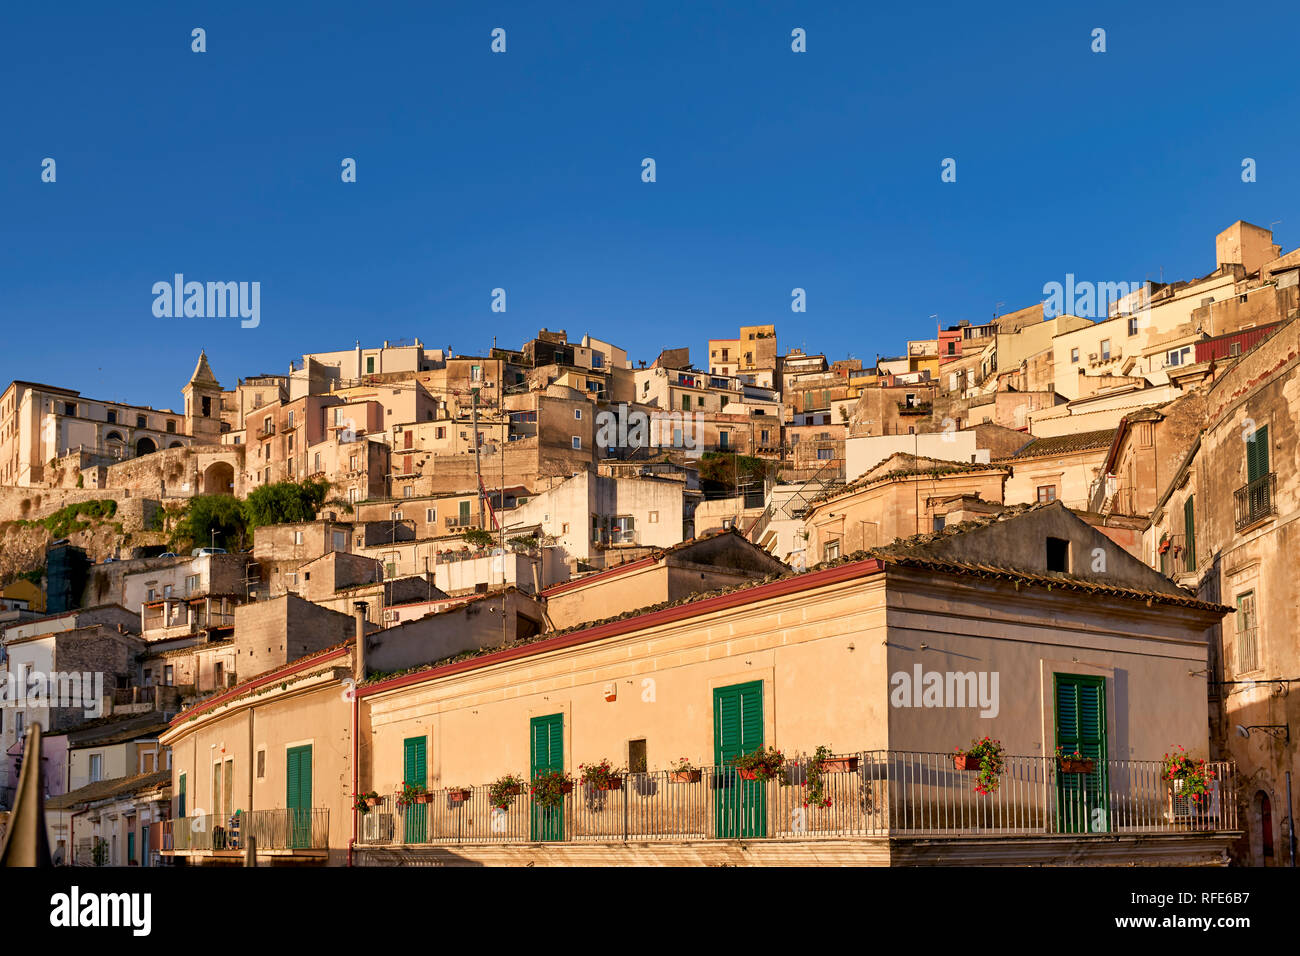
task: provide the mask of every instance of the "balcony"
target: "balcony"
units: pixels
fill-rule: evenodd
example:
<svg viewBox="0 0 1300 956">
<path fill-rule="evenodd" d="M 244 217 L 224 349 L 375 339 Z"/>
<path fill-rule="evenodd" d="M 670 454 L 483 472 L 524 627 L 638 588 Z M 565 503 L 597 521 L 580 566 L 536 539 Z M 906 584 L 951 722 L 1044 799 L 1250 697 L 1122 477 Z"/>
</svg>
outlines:
<svg viewBox="0 0 1300 956">
<path fill-rule="evenodd" d="M 266 423 L 256 432 L 256 437 L 260 439 L 265 439 L 273 436 L 276 432 L 276 426 L 274 422 Z"/>
<path fill-rule="evenodd" d="M 488 786 L 470 787 L 465 800 L 455 791 L 434 791 L 432 802 L 398 809 L 391 794 L 358 819 L 359 844 L 372 846 L 454 844 L 669 842 L 721 840 L 797 840 L 871 838 L 1005 838 L 1048 837 L 1078 842 L 1103 835 L 1112 844 L 1117 838 L 1184 835 L 1202 839 L 1218 835 L 1222 845 L 1238 831 L 1235 766 L 1224 762 L 1206 765 L 1215 774 L 1209 795 L 1198 805 L 1175 790 L 1181 782 L 1163 780 L 1161 761 L 1102 760 L 1090 774 L 1062 773 L 1054 756 L 1007 756 L 997 790 L 984 796 L 974 792 L 975 773 L 957 770 L 951 753 L 869 751 L 848 755 L 856 769 L 826 773 L 823 777 L 828 806 L 806 805 L 807 760 L 787 762 L 782 780 L 752 781 L 741 779 L 733 767 L 709 767 L 682 778 L 668 771 L 627 774 L 618 790 L 600 791 L 578 782 L 559 808 L 535 807 L 526 788 L 503 810 L 491 807 Z"/>
<path fill-rule="evenodd" d="M 240 812 L 230 816 L 198 815 L 163 821 L 163 855 L 207 858 L 214 861 L 226 858 L 237 860 L 244 855 L 250 837 L 255 837 L 258 854 L 292 857 L 325 858 L 329 844 L 329 811 L 326 807 L 306 810 L 280 809 Z"/>
<path fill-rule="evenodd" d="M 1271 472 L 1250 482 L 1235 492 L 1235 529 L 1239 532 L 1277 513 L 1276 502 L 1276 474 Z"/>
<path fill-rule="evenodd" d="M 467 529 L 477 527 L 477 518 L 469 516 L 450 516 L 445 518 L 445 526 L 449 529 Z"/>
<path fill-rule="evenodd" d="M 900 415 L 927 415 L 931 413 L 933 405 L 932 402 L 914 402 L 913 403 L 901 402 L 897 403 Z"/>
</svg>

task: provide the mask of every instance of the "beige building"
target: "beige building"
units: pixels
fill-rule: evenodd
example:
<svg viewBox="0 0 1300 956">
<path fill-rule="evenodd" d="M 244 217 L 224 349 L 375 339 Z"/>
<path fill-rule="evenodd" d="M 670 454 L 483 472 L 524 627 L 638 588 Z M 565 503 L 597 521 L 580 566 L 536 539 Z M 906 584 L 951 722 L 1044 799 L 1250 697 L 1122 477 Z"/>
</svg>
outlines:
<svg viewBox="0 0 1300 956">
<path fill-rule="evenodd" d="M 1251 865 L 1288 866 L 1294 835 L 1287 829 L 1295 810 L 1288 805 L 1288 774 L 1300 772 L 1296 748 L 1300 716 L 1288 697 L 1299 662 L 1294 635 L 1300 595 L 1295 570 L 1297 519 L 1300 515 L 1296 422 L 1300 419 L 1300 322 L 1293 320 L 1219 377 L 1206 393 L 1204 425 L 1176 468 L 1164 467 L 1151 477 L 1161 480 L 1144 543 L 1147 560 L 1177 582 L 1236 610 L 1210 632 L 1209 693 L 1214 754 L 1237 761 L 1249 786 L 1240 794 L 1247 838 L 1235 849 L 1238 860 Z"/>
</svg>

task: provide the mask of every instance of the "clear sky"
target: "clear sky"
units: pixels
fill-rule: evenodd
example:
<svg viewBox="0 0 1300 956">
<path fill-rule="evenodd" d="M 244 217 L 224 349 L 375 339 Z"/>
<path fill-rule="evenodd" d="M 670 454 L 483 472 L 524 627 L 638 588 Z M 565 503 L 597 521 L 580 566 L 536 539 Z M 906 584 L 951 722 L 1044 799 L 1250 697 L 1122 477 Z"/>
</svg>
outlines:
<svg viewBox="0 0 1300 956">
<path fill-rule="evenodd" d="M 77 388 L 91 397 L 176 407 L 200 347 L 227 388 L 239 377 L 282 370 L 303 353 L 412 337 L 468 354 L 519 344 L 542 327 L 608 338 L 649 360 L 663 347 L 689 345 L 696 364 L 707 364 L 706 341 L 749 323 L 777 323 L 779 345 L 871 360 L 946 325 L 1030 305 L 1068 272 L 1092 281 L 1194 278 L 1214 269 L 1213 235 L 1238 218 L 1273 227 L 1284 249 L 1300 245 L 1300 125 L 1296 121 L 1297 4 L 1010 3 L 544 2 L 133 3 L 5 3 L 0 9 L 0 385 L 16 377 Z M 260 326 L 245 330 L 235 318 L 155 318 L 152 286 L 180 272 L 190 280 L 260 282 Z M 790 312 L 792 288 L 806 289 L 807 313 Z M 957 182 L 940 182 L 943 159 L 956 159 Z M 792 29 L 806 30 L 807 53 L 792 53 Z M 345 157 L 357 160 L 357 182 L 340 181 Z M 191 52 L 193 27 L 206 30 L 206 53 Z M 506 289 L 506 313 L 491 312 L 493 288 Z M 1256 160 L 1257 182 L 1242 183 L 1241 162 Z M 495 27 L 506 30 L 506 53 L 490 51 Z M 656 183 L 642 182 L 643 158 L 656 160 Z M 1096 27 L 1106 30 L 1106 53 L 1091 52 Z M 55 159 L 55 183 L 41 182 L 44 158 Z"/>
</svg>

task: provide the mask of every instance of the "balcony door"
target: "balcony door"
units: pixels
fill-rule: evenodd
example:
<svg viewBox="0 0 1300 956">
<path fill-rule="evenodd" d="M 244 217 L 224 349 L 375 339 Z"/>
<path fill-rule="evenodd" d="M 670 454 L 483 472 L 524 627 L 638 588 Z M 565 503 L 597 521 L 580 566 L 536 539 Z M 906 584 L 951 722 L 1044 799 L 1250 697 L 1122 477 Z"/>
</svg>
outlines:
<svg viewBox="0 0 1300 956">
<path fill-rule="evenodd" d="M 404 781 L 409 787 L 427 787 L 427 760 L 426 737 L 421 736 L 404 739 Z M 428 804 L 412 803 L 404 807 L 404 843 L 427 843 L 427 824 Z"/>
<path fill-rule="evenodd" d="M 563 749 L 563 713 L 531 718 L 530 724 L 530 780 L 545 772 L 562 772 L 564 768 Z M 564 806 L 545 808 L 532 803 L 531 839 L 535 841 L 550 840 L 564 840 Z"/>
<path fill-rule="evenodd" d="M 291 848 L 310 848 L 312 840 L 312 749 L 311 745 L 288 748 L 286 755 L 287 783 L 286 802 L 289 832 L 289 844 Z"/>
<path fill-rule="evenodd" d="M 1109 832 L 1109 824 L 1105 682 L 1103 677 L 1055 674 L 1055 691 L 1057 744 L 1065 756 L 1076 752 L 1096 762 L 1091 773 L 1062 773 L 1057 767 L 1057 830 L 1068 833 Z"/>
<path fill-rule="evenodd" d="M 762 781 L 746 781 L 729 764 L 735 757 L 753 752 L 764 747 L 762 681 L 756 681 L 714 689 L 714 724 L 716 776 L 715 831 L 719 838 L 766 837 L 766 784 Z"/>
</svg>

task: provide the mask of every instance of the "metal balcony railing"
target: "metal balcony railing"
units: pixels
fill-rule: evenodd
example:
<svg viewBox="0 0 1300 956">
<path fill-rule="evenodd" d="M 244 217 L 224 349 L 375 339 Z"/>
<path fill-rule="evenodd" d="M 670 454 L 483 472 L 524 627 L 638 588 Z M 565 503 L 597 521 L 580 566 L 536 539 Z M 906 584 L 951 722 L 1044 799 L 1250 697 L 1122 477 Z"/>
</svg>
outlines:
<svg viewBox="0 0 1300 956">
<path fill-rule="evenodd" d="M 1276 502 L 1276 474 L 1271 472 L 1250 482 L 1235 492 L 1235 529 L 1239 531 L 1269 516 L 1277 513 Z"/>
<path fill-rule="evenodd" d="M 599 790 L 578 781 L 559 807 L 541 807 L 525 788 L 504 807 L 491 806 L 488 786 L 432 791 L 429 802 L 398 807 L 395 795 L 385 795 L 357 821 L 360 845 L 476 843 L 662 841 L 771 838 L 795 840 L 876 836 L 1015 836 L 1065 834 L 1143 834 L 1234 831 L 1238 829 L 1235 766 L 1224 762 L 1206 764 L 1213 775 L 1210 792 L 1195 802 L 1182 794 L 1182 781 L 1163 779 L 1161 761 L 1099 760 L 1090 773 L 1063 773 L 1055 757 L 1007 756 L 995 792 L 975 793 L 976 772 L 956 770 L 952 754 L 867 750 L 842 757 L 844 768 L 823 774 L 823 806 L 809 801 L 807 758 L 789 762 L 778 780 L 743 780 L 733 767 L 710 767 L 684 774 L 667 771 L 625 774 L 618 789 Z"/>
<path fill-rule="evenodd" d="M 240 851 L 245 849 L 249 836 L 255 836 L 258 850 L 328 849 L 329 811 L 326 807 L 309 809 L 279 809 L 238 812 L 230 816 L 198 815 L 163 821 L 163 848 L 170 851 Z"/>
</svg>

